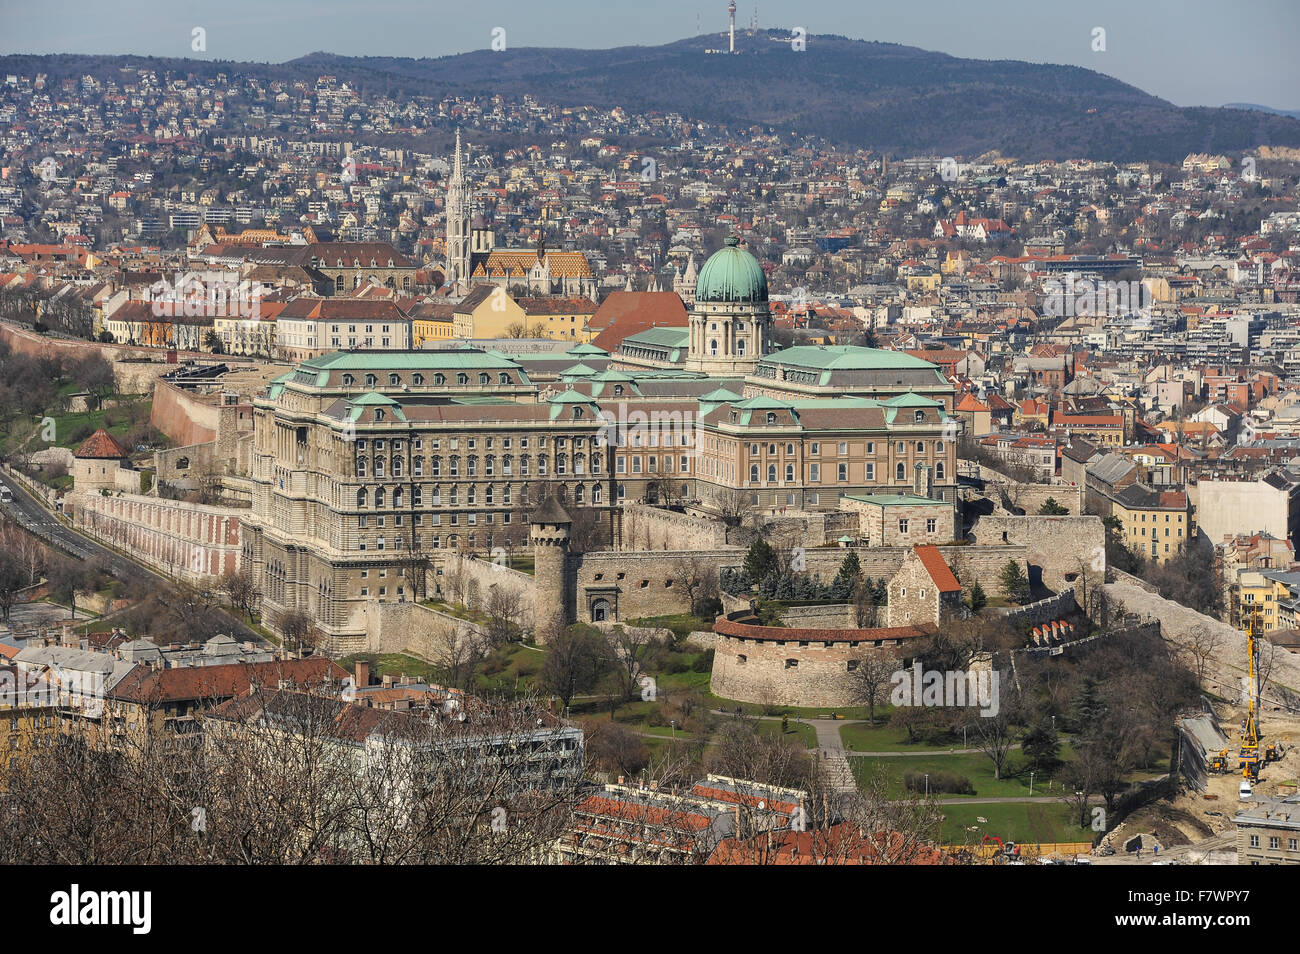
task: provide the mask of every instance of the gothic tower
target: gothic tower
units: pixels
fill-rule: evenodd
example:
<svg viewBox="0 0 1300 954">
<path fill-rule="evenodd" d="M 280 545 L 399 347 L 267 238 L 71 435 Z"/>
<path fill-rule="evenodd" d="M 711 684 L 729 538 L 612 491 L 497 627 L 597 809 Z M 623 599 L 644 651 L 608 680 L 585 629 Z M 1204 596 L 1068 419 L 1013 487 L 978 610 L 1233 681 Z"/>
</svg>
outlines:
<svg viewBox="0 0 1300 954">
<path fill-rule="evenodd" d="M 457 292 L 467 291 L 470 266 L 470 221 L 468 193 L 462 162 L 461 136 L 458 128 L 451 178 L 448 183 L 445 201 L 446 227 L 446 260 L 445 282 Z"/>
</svg>

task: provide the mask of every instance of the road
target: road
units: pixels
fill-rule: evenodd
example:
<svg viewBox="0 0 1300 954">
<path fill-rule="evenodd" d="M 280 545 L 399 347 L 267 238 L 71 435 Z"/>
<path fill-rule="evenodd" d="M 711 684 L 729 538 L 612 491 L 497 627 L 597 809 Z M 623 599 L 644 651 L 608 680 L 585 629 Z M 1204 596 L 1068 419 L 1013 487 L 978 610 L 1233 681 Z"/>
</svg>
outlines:
<svg viewBox="0 0 1300 954">
<path fill-rule="evenodd" d="M 125 582 L 141 582 L 170 589 L 171 583 L 165 577 L 74 531 L 53 514 L 18 481 L 6 474 L 0 473 L 0 484 L 11 491 L 13 499 L 0 505 L 2 509 L 26 529 L 62 550 L 82 560 L 99 558 L 109 573 Z"/>
</svg>

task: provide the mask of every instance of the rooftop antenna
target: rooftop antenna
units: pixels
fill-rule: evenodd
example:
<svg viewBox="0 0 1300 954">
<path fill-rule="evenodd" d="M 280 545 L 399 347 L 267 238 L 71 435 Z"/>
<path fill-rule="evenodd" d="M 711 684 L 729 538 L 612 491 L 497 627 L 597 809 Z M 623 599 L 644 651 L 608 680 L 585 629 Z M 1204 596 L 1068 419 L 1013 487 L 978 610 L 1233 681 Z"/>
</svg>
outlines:
<svg viewBox="0 0 1300 954">
<path fill-rule="evenodd" d="M 730 0 L 728 7 L 729 17 L 729 53 L 735 54 L 735 47 L 734 43 L 735 37 L 735 23 L 736 5 L 735 0 Z"/>
</svg>

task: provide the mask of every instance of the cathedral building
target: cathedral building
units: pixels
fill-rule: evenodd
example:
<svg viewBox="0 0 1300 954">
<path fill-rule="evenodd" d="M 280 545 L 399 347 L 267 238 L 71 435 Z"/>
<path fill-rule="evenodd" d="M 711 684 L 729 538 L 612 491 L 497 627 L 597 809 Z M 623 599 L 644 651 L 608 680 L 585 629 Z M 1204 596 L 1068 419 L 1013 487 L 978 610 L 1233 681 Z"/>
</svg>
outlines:
<svg viewBox="0 0 1300 954">
<path fill-rule="evenodd" d="M 595 275 L 587 258 L 580 252 L 548 249 L 542 240 L 535 249 L 497 249 L 492 225 L 481 211 L 471 211 L 460 134 L 458 130 L 451 175 L 445 200 L 447 260 L 444 273 L 448 284 L 456 295 L 468 294 L 474 284 L 491 284 L 508 290 L 523 286 L 531 295 L 561 295 L 596 299 L 598 289 Z"/>
</svg>

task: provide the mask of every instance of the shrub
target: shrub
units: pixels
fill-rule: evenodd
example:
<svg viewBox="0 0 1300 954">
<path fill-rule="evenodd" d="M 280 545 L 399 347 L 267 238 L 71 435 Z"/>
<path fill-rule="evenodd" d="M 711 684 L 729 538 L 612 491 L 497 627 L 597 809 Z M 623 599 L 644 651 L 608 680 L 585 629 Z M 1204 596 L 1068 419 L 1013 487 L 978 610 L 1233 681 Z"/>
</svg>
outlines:
<svg viewBox="0 0 1300 954">
<path fill-rule="evenodd" d="M 925 773 L 914 771 L 907 771 L 904 775 L 904 786 L 910 791 L 924 794 L 928 788 L 930 793 L 953 794 L 975 794 L 975 790 L 969 778 L 945 771 L 928 773 L 928 781 Z"/>
<path fill-rule="evenodd" d="M 697 655 L 691 666 L 691 671 L 699 673 L 710 672 L 713 664 L 715 650 L 711 648 L 703 653 Z"/>
</svg>

